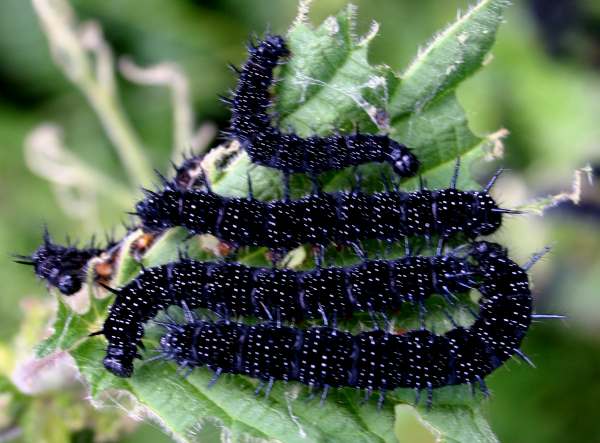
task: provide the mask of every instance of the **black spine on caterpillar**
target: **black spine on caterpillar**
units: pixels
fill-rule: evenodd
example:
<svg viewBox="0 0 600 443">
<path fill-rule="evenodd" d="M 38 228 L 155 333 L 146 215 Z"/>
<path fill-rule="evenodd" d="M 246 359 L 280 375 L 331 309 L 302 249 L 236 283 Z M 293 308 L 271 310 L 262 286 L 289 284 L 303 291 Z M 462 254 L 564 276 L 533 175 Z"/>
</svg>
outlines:
<svg viewBox="0 0 600 443">
<path fill-rule="evenodd" d="M 286 269 L 260 268 L 225 262 L 203 262 L 187 259 L 143 270 L 137 278 L 120 289 L 112 290 L 117 296 L 102 331 L 109 343 L 104 365 L 116 375 L 130 376 L 137 347 L 143 335 L 143 323 L 154 317 L 158 312 L 172 305 L 186 306 L 191 309 L 208 308 L 215 312 L 236 316 L 253 316 L 264 319 L 295 320 L 322 318 L 327 322 L 337 318 L 343 318 L 355 312 L 383 312 L 397 310 L 406 302 L 421 304 L 434 292 L 449 298 L 471 286 L 469 266 L 465 259 L 449 255 L 445 256 L 409 256 L 394 260 L 368 260 L 354 266 L 325 268 L 302 272 Z"/>
<path fill-rule="evenodd" d="M 400 387 L 426 390 L 430 405 L 433 389 L 449 385 L 476 383 L 487 394 L 484 379 L 512 355 L 522 355 L 519 349 L 522 340 L 530 325 L 532 314 L 532 299 L 526 271 L 510 260 L 501 246 L 481 241 L 473 246 L 483 281 L 480 287 L 482 296 L 479 316 L 470 327 L 457 327 L 440 336 L 424 329 L 409 331 L 400 335 L 394 335 L 382 330 L 367 331 L 355 335 L 328 327 L 314 327 L 304 330 L 286 326 L 273 322 L 252 326 L 221 320 L 215 323 L 193 319 L 186 324 L 166 324 L 167 332 L 160 340 L 160 348 L 164 357 L 188 369 L 205 366 L 215 371 L 216 376 L 222 373 L 244 374 L 271 383 L 275 380 L 295 380 L 312 387 L 323 387 L 325 396 L 329 387 L 356 387 L 370 392 L 380 390 L 382 402 L 384 392 Z"/>
<path fill-rule="evenodd" d="M 234 246 L 264 246 L 277 250 L 288 250 L 303 244 L 328 245 L 331 241 L 341 245 L 351 245 L 366 239 L 376 239 L 391 243 L 408 236 L 439 237 L 446 238 L 462 232 L 468 239 L 490 234 L 500 227 L 503 213 L 512 213 L 516 211 L 499 208 L 486 189 L 479 191 L 461 191 L 453 188 L 407 192 L 392 190 L 370 194 L 357 191 L 320 192 L 294 200 L 285 199 L 261 202 L 250 195 L 246 198 L 223 197 L 208 189 L 181 189 L 172 184 L 167 184 L 158 192 L 146 191 L 146 198 L 136 204 L 136 213 L 141 219 L 144 229 L 155 233 L 179 225 L 194 234 L 211 234 Z"/>
<path fill-rule="evenodd" d="M 64 295 L 72 295 L 80 290 L 85 278 L 85 267 L 89 260 L 100 255 L 103 251 L 115 245 L 111 240 L 105 249 L 95 248 L 93 240 L 88 248 L 78 248 L 69 245 L 65 246 L 53 243 L 47 230 L 44 232 L 43 243 L 34 253 L 29 256 L 19 255 L 15 256 L 15 262 L 28 265 L 33 266 L 35 274 L 41 279 L 45 280 L 49 285 L 55 287 Z"/>
<path fill-rule="evenodd" d="M 409 177 L 415 175 L 419 167 L 419 162 L 415 155 L 404 145 L 393 140 L 387 136 L 366 134 L 318 136 L 302 138 L 292 133 L 283 133 L 271 125 L 270 118 L 267 111 L 271 103 L 268 89 L 273 84 L 273 70 L 280 63 L 280 59 L 290 54 L 282 36 L 270 35 L 256 45 L 248 45 L 249 58 L 239 71 L 238 84 L 232 99 L 223 99 L 231 106 L 232 116 L 229 134 L 240 141 L 254 163 L 278 169 L 288 174 L 298 172 L 315 175 L 328 170 L 335 170 L 371 162 L 389 163 L 400 177 Z"/>
</svg>

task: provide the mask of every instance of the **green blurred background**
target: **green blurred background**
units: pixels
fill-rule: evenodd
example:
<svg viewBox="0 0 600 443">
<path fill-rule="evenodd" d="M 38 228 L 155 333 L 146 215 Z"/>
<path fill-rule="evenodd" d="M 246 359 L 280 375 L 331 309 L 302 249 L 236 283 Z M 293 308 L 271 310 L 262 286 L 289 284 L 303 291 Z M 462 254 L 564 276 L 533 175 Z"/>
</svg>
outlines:
<svg viewBox="0 0 600 443">
<path fill-rule="evenodd" d="M 522 0 L 511 7 L 487 66 L 461 86 L 458 92 L 476 134 L 491 133 L 503 127 L 508 128 L 503 165 L 512 168 L 497 188 L 497 197 L 507 205 L 521 205 L 534 198 L 571 189 L 574 170 L 589 164 L 596 173 L 600 170 L 600 0 Z M 49 300 L 45 286 L 34 278 L 30 270 L 10 262 L 10 253 L 29 253 L 39 244 L 43 222 L 60 242 L 67 236 L 86 239 L 91 233 L 109 231 L 124 218 L 125 205 L 100 193 L 94 197 L 93 208 L 72 208 L 67 216 L 56 195 L 49 183 L 30 171 L 24 157 L 24 140 L 37 125 L 50 122 L 62 127 L 65 146 L 126 189 L 131 189 L 113 148 L 83 96 L 63 75 L 54 63 L 29 0 L 1 0 L 0 5 L 0 250 L 4 261 L 0 269 L 3 291 L 0 300 L 0 356 L 4 373 L 12 371 L 15 345 L 21 352 L 35 340 L 24 331 L 16 334 L 25 314 L 31 318 L 31 305 L 48 311 L 35 300 Z M 569 320 L 535 325 L 525 343 L 525 351 L 536 362 L 537 370 L 513 361 L 489 378 L 493 396 L 487 405 L 492 425 L 502 442 L 600 442 L 598 403 L 600 396 L 600 187 L 584 179 L 581 205 L 564 204 L 548 210 L 543 218 L 533 215 L 511 219 L 496 238 L 510 247 L 513 255 L 520 260 L 547 244 L 554 244 L 553 252 L 532 271 L 539 312 L 565 313 Z M 233 86 L 235 79 L 226 68 L 226 62 L 240 63 L 245 57 L 243 43 L 253 31 L 259 35 L 267 28 L 284 33 L 296 14 L 296 0 L 72 0 L 79 19 L 97 19 L 116 55 L 126 54 L 142 66 L 169 60 L 178 63 L 189 77 L 197 123 L 213 123 L 223 129 L 229 113 L 215 98 Z M 469 5 L 465 0 L 357 0 L 359 31 L 366 32 L 372 19 L 381 23 L 381 34 L 372 44 L 371 60 L 402 70 L 426 41 Z M 60 414 L 70 408 L 84 408 L 84 402 L 70 403 L 82 393 L 75 388 L 72 393 L 46 392 L 32 399 L 13 392 L 8 400 L 0 393 L 0 441 L 27 440 L 38 434 L 40 441 L 94 441 L 93 431 L 104 420 L 114 424 L 118 411 L 104 411 L 105 417 L 68 418 Z M 124 107 L 141 137 L 152 165 L 164 171 L 171 152 L 172 124 L 169 94 L 165 88 L 134 85 L 120 78 L 119 85 Z M 169 441 L 156 426 L 125 423 L 122 428 L 133 431 L 117 441 L 154 442 Z M 319 0 L 312 5 L 311 19 L 316 23 L 343 7 L 346 0 Z M 67 404 L 52 416 L 48 412 L 58 400 Z M 66 423 L 64 431 L 48 432 L 58 421 Z"/>
</svg>

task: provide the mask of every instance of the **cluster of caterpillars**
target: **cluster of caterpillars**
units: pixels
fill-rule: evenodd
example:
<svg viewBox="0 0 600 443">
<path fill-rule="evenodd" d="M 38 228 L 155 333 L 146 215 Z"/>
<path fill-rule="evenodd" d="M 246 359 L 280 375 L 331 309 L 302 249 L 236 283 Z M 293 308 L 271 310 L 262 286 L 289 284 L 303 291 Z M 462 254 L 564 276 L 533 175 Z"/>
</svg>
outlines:
<svg viewBox="0 0 600 443">
<path fill-rule="evenodd" d="M 416 175 L 420 163 L 410 149 L 386 135 L 361 134 L 301 137 L 273 127 L 269 113 L 274 69 L 290 53 L 282 37 L 270 35 L 256 45 L 249 45 L 249 58 L 239 71 L 239 82 L 231 100 L 231 126 L 227 134 L 239 141 L 254 163 L 281 170 L 287 195 L 282 200 L 262 201 L 255 198 L 251 190 L 246 198 L 225 197 L 213 192 L 197 158 L 188 159 L 177 171 L 176 178 L 155 191 L 146 191 L 146 197 L 135 206 L 143 230 L 153 236 L 178 225 L 194 234 L 212 234 L 234 249 L 245 246 L 267 246 L 277 258 L 296 247 L 308 244 L 316 247 L 316 268 L 305 271 L 267 267 L 254 267 L 230 261 L 202 262 L 183 256 L 177 261 L 144 270 L 133 280 L 121 288 L 106 287 L 117 295 L 100 333 L 108 340 L 104 367 L 118 377 L 132 376 L 147 322 L 174 305 L 184 309 L 185 322 L 158 321 L 166 330 L 160 341 L 158 358 L 170 360 L 186 370 L 204 366 L 214 371 L 214 381 L 222 373 L 241 374 L 259 379 L 268 394 L 275 380 L 294 381 L 322 390 L 322 401 L 331 387 L 355 387 L 370 394 L 378 390 L 380 406 L 386 392 L 399 387 L 425 391 L 430 406 L 433 389 L 448 385 L 477 384 L 487 394 L 484 378 L 514 355 L 529 361 L 519 347 L 534 317 L 527 272 L 539 255 L 523 268 L 510 260 L 505 249 L 497 244 L 477 239 L 500 228 L 503 213 L 518 213 L 498 206 L 489 193 L 497 174 L 482 191 L 456 190 L 459 162 L 448 189 L 401 192 L 395 180 L 383 177 L 384 192 L 366 193 L 357 186 L 351 191 L 323 192 L 318 185 L 319 173 L 374 162 L 389 164 L 398 178 Z M 438 293 L 449 303 L 455 303 L 456 294 L 473 289 L 480 293 L 479 309 L 471 326 L 459 326 L 449 315 L 453 328 L 441 335 L 427 329 L 422 318 L 418 329 L 394 334 L 385 315 L 411 303 L 424 315 L 426 298 Z M 31 256 L 19 257 L 20 262 L 33 265 L 37 275 L 68 296 L 80 289 L 86 263 L 101 252 L 96 248 L 79 249 L 55 245 L 47 235 L 42 246 Z M 406 256 L 393 259 L 368 257 L 361 243 L 372 238 L 388 245 L 414 237 L 439 239 L 435 256 L 414 255 L 408 246 Z M 353 266 L 323 266 L 323 252 L 332 243 L 354 249 L 361 261 Z M 376 328 L 354 334 L 338 329 L 338 322 L 360 312 L 370 313 Z M 312 193 L 294 200 L 289 197 L 289 176 L 293 173 L 307 174 L 315 185 Z M 468 242 L 462 248 L 445 252 L 445 240 L 459 236 Z M 198 317 L 194 310 L 202 307 L 216 313 L 218 320 Z M 321 320 L 324 325 L 301 328 L 297 325 L 308 319 Z M 238 318 L 257 317 L 265 322 L 248 326 Z"/>
</svg>

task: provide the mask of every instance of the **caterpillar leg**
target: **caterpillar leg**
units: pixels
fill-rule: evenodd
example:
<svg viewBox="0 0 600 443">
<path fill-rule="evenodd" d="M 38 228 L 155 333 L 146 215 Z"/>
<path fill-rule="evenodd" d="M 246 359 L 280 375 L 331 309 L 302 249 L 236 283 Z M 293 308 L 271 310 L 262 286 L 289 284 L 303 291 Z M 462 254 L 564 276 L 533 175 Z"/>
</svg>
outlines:
<svg viewBox="0 0 600 443">
<path fill-rule="evenodd" d="M 219 378 L 222 372 L 222 368 L 217 368 L 213 376 L 209 382 L 207 386 L 207 388 L 212 388 L 215 384 Z"/>
</svg>

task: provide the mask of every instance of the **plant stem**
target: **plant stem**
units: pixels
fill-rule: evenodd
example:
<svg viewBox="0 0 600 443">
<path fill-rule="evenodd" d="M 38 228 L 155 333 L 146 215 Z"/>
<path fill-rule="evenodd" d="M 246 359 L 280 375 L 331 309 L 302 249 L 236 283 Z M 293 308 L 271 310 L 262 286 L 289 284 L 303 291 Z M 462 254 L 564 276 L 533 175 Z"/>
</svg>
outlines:
<svg viewBox="0 0 600 443">
<path fill-rule="evenodd" d="M 51 51 L 56 63 L 70 80 L 79 88 L 91 105 L 98 116 L 111 142 L 114 146 L 133 186 L 148 185 L 152 178 L 152 170 L 149 162 L 143 152 L 143 147 L 139 137 L 128 120 L 120 103 L 114 77 L 114 62 L 111 50 L 104 39 L 100 26 L 96 23 L 92 22 L 79 26 L 74 12 L 67 0 L 31 0 L 48 40 Z"/>
<path fill-rule="evenodd" d="M 152 181 L 151 166 L 143 152 L 142 143 L 125 114 L 117 96 L 110 94 L 100 85 L 92 80 L 88 82 L 82 82 L 80 87 L 100 120 L 107 135 L 116 149 L 122 163 L 126 170 L 131 181 L 134 186 L 147 185 Z"/>
</svg>

